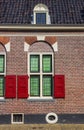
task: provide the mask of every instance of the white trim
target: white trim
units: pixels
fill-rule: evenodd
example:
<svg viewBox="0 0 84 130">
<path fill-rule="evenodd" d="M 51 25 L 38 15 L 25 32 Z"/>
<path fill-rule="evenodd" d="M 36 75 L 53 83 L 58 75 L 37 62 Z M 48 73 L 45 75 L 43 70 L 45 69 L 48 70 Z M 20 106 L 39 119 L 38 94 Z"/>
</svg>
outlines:
<svg viewBox="0 0 84 130">
<path fill-rule="evenodd" d="M 42 34 L 43 33 L 37 33 L 37 34 L 33 32 L 31 34 L 29 33 L 24 33 L 26 34 L 22 33 L 16 33 L 18 32 L 11 34 L 11 31 L 8 35 L 8 33 L 4 33 L 2 34 L 1 32 L 0 36 L 5 36 L 3 35 L 8 36 L 25 36 L 23 37 L 28 36 L 38 36 L 43 35 L 44 37 L 49 36 L 53 36 L 66 37 L 70 37 L 74 36 L 75 37 L 80 37 L 78 36 L 83 37 L 84 35 L 84 33 L 82 33 L 78 32 L 77 34 L 73 33 L 68 34 L 70 33 L 65 34 L 67 33 L 65 33 L 61 34 L 63 33 L 56 34 L 58 33 L 54 33 L 48 34 L 46 36 L 46 33 Z"/>
<path fill-rule="evenodd" d="M 9 41 L 6 45 L 5 43 L 5 47 L 8 53 L 9 51 L 10 53 L 10 43 Z"/>
<path fill-rule="evenodd" d="M 54 52 L 58 51 L 58 42 L 55 42 L 52 46 L 54 50 Z"/>
<path fill-rule="evenodd" d="M 55 124 L 58 120 L 58 118 L 57 114 L 56 114 L 52 112 L 50 113 L 48 113 L 45 118 L 47 123 L 51 124 Z M 50 120 L 49 117 L 50 116 L 54 116 L 55 119 L 54 120 Z"/>
<path fill-rule="evenodd" d="M 64 33 L 64 31 L 70 32 L 71 34 L 71 31 L 74 32 L 72 31 L 77 32 L 79 31 L 79 34 L 82 30 L 84 33 L 84 25 L 79 24 L 77 25 L 47 25 L 49 24 L 45 25 L 40 25 L 34 24 L 36 25 L 18 25 L 20 26 L 14 25 L 4 25 L 0 26 L 0 31 L 5 31 L 5 32 L 9 30 L 11 32 L 12 30 L 12 33 L 15 29 L 16 33 L 18 31 L 22 31 L 20 32 L 25 31 L 31 31 L 29 32 L 33 31 L 37 31 L 35 30 L 46 32 L 44 31 L 50 32 L 48 31 L 52 32 L 51 31 L 56 33 L 58 31 L 59 32 L 60 31 Z"/>
<path fill-rule="evenodd" d="M 28 50 L 30 46 L 27 42 L 24 42 L 24 51 L 27 52 L 28 52 Z"/>
<path fill-rule="evenodd" d="M 15 113 L 11 113 L 11 123 L 14 124 L 23 124 L 24 122 L 24 113 Z M 16 114 L 14 115 L 18 114 L 17 115 L 21 114 L 22 116 L 22 122 L 14 122 L 13 119 L 13 115 Z"/>
<path fill-rule="evenodd" d="M 37 101 L 42 100 L 52 100 L 54 98 L 52 97 L 48 96 L 50 97 L 29 97 L 28 100 L 39 100 Z"/>
<path fill-rule="evenodd" d="M 44 4 L 40 4 L 42 3 L 38 4 L 35 6 L 33 11 L 48 11 L 48 7 Z"/>
<path fill-rule="evenodd" d="M 2 102 L 5 98 L 4 97 L 0 97 L 0 99 Z"/>
<path fill-rule="evenodd" d="M 33 97 L 29 96 L 28 99 L 52 99 L 52 97 L 51 96 L 47 97 L 49 96 L 42 96 L 42 75 L 44 74 L 48 75 L 52 75 L 53 77 L 54 73 L 54 63 L 53 65 L 54 61 L 53 62 L 54 58 L 53 52 L 51 53 L 52 52 L 48 53 L 50 52 L 44 53 L 46 52 L 42 53 L 40 53 L 36 52 L 38 53 L 34 52 L 36 53 L 31 52 L 29 53 L 28 54 L 28 76 L 30 77 L 30 75 L 40 75 L 40 80 L 41 78 L 40 83 L 40 97 Z M 40 66 L 40 72 L 38 73 L 31 73 L 30 70 L 30 55 L 35 55 L 33 54 L 38 55 L 40 55 L 40 63 L 41 61 Z M 42 56 L 45 55 L 52 55 L 52 72 L 48 73 L 43 73 L 42 70 Z M 29 80 L 28 85 L 29 89 L 28 87 L 29 93 L 30 96 L 30 79 Z"/>
<path fill-rule="evenodd" d="M 37 35 L 37 40 L 45 40 L 45 35 Z"/>
</svg>

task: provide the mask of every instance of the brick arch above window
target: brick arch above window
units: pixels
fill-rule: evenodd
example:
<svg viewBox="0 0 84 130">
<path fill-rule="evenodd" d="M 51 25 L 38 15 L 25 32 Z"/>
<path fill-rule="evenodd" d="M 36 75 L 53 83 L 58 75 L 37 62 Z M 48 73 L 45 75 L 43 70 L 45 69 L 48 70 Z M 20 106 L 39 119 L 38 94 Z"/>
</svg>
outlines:
<svg viewBox="0 0 84 130">
<path fill-rule="evenodd" d="M 49 46 L 51 45 L 44 41 L 39 41 L 34 43 L 29 47 L 29 48 L 28 52 L 53 52 L 53 50 L 52 46 Z"/>
<path fill-rule="evenodd" d="M 0 46 L 0 52 L 2 47 L 3 47 L 5 51 L 8 51 L 9 53 L 10 49 L 10 37 L 4 36 L 0 36 L 0 42 L 2 46 L 1 48 Z"/>
<path fill-rule="evenodd" d="M 0 42 L 4 44 L 7 44 L 10 40 L 10 38 L 5 36 L 0 36 Z"/>
<path fill-rule="evenodd" d="M 55 36 L 45 36 L 45 41 L 52 45 L 55 43 L 56 43 L 57 39 L 57 37 Z"/>
<path fill-rule="evenodd" d="M 35 42 L 37 41 L 37 37 L 35 36 L 26 36 L 25 38 L 25 42 L 29 44 L 30 45 Z"/>
<path fill-rule="evenodd" d="M 4 45 L 0 42 L 0 52 L 6 52 L 6 49 Z"/>
<path fill-rule="evenodd" d="M 53 50 L 54 51 L 58 51 L 57 41 L 57 37 L 55 36 L 47 36 L 43 35 L 40 35 L 36 36 L 27 36 L 26 35 L 25 40 L 24 44 L 25 42 L 24 47 L 24 51 L 28 51 L 31 45 L 37 42 L 41 42 L 39 41 L 47 43 L 50 47 L 51 45 L 51 47 Z"/>
</svg>

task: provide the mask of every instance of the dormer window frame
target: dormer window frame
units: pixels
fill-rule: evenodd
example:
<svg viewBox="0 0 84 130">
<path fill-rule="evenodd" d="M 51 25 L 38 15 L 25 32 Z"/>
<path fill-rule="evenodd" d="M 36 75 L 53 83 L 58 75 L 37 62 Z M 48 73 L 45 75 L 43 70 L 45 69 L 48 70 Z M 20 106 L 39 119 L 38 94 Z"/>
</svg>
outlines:
<svg viewBox="0 0 84 130">
<path fill-rule="evenodd" d="M 36 5 L 33 11 L 33 19 L 34 17 L 33 22 L 34 24 L 38 24 L 36 18 L 36 16 L 39 12 L 39 14 L 43 13 L 41 14 L 45 13 L 46 15 L 46 19 L 44 20 L 47 22 L 42 24 L 46 24 L 50 24 L 50 22 L 48 18 L 49 18 L 49 11 L 47 6 L 43 4 L 40 4 Z M 39 23 L 41 24 L 43 23 Z"/>
</svg>

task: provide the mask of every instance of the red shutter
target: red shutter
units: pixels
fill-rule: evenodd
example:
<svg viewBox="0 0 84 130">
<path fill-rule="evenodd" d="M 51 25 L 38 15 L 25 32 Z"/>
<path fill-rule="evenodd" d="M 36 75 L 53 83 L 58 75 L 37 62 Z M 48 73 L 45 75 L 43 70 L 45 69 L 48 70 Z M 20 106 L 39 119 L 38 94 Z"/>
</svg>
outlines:
<svg viewBox="0 0 84 130">
<path fill-rule="evenodd" d="M 17 94 L 19 95 L 17 95 L 18 97 L 19 98 L 28 98 L 28 76 L 26 75 L 21 75 L 23 76 L 18 76 L 17 79 L 18 90 Z"/>
<path fill-rule="evenodd" d="M 54 78 L 54 97 L 57 98 L 64 98 L 65 96 L 65 79 L 64 75 L 55 75 Z"/>
<path fill-rule="evenodd" d="M 16 96 L 16 76 L 14 75 L 7 75 L 5 79 L 5 97 L 8 98 L 15 98 Z"/>
</svg>

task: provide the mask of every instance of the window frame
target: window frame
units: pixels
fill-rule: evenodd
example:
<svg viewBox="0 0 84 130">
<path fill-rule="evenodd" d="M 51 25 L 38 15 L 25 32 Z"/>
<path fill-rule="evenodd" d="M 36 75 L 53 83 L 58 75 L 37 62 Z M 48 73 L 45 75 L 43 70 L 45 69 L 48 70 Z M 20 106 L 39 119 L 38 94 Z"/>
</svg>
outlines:
<svg viewBox="0 0 84 130">
<path fill-rule="evenodd" d="M 28 99 L 53 99 L 53 87 L 52 90 L 52 96 L 42 96 L 42 80 L 43 78 L 41 77 L 46 75 L 47 76 L 51 75 L 53 79 L 54 73 L 54 63 L 53 65 L 54 61 L 54 56 L 53 52 L 48 53 L 50 52 L 48 52 L 44 53 L 46 52 L 40 53 L 36 52 L 38 53 L 34 52 L 30 52 L 29 54 L 28 52 L 28 72 L 27 72 L 29 77 L 28 88 L 29 92 L 29 96 Z M 38 97 L 34 96 L 30 96 L 30 75 L 39 75 L 41 80 L 40 81 L 40 96 Z M 30 55 L 40 55 L 40 69 L 41 69 L 39 73 L 31 73 L 30 70 Z M 42 56 L 44 55 L 51 55 L 52 57 L 52 72 L 48 72 L 46 73 L 42 72 Z M 53 83 L 53 80 L 52 81 Z"/>
<path fill-rule="evenodd" d="M 14 124 L 24 124 L 24 113 L 11 113 L 11 123 Z M 14 121 L 13 117 L 14 119 L 14 115 L 22 115 L 22 121 L 20 123 L 19 121 L 15 122 Z"/>
<path fill-rule="evenodd" d="M 41 14 L 45 13 L 46 15 L 46 20 L 45 18 L 46 23 L 45 24 L 48 24 L 48 12 L 46 11 L 34 11 L 34 24 L 39 24 L 37 23 L 36 14 L 41 13 L 39 14 L 43 13 Z M 44 23 L 38 23 L 42 25 L 43 24 L 44 25 Z"/>
<path fill-rule="evenodd" d="M 0 54 L 0 55 L 4 55 L 4 72 L 2 72 L 0 73 L 0 77 L 1 77 L 5 78 L 6 72 L 6 54 L 7 53 L 3 52 L 1 53 Z M 5 90 L 4 91 L 5 85 L 5 80 L 3 83 L 3 88 L 4 86 L 3 91 L 3 96 L 0 97 L 0 100 L 4 99 L 5 97 L 4 98 L 5 94 L 4 96 Z"/>
</svg>

